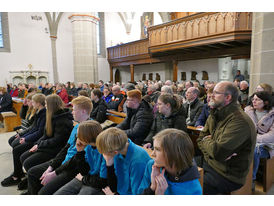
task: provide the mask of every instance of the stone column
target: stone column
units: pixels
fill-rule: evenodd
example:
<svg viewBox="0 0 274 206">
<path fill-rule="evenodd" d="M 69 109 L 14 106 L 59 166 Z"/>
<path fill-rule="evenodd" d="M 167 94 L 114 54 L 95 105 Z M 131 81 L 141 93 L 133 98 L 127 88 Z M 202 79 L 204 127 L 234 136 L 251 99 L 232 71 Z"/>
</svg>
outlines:
<svg viewBox="0 0 274 206">
<path fill-rule="evenodd" d="M 51 41 L 52 55 L 53 72 L 53 77 L 54 83 L 58 83 L 59 81 L 59 79 L 57 67 L 57 61 L 56 46 L 56 41 L 57 37 L 55 36 L 50 36 Z"/>
<path fill-rule="evenodd" d="M 97 57 L 96 26 L 99 20 L 93 13 L 76 13 L 78 14 L 73 14 L 68 18 L 72 21 L 73 39 L 73 44 L 74 66 L 74 78 L 75 82 L 79 82 L 96 83 L 98 82 L 98 61 Z"/>
<path fill-rule="evenodd" d="M 58 13 L 56 12 L 45 12 L 46 18 L 47 18 L 50 32 L 51 45 L 52 51 L 52 55 L 53 73 L 53 79 L 54 83 L 58 83 L 59 81 L 58 70 L 57 65 L 57 61 L 56 44 L 57 35 L 58 25 L 60 20 L 62 16 L 63 12 Z"/>
<path fill-rule="evenodd" d="M 249 93 L 252 94 L 259 83 L 265 83 L 270 84 L 274 89 L 274 71 L 273 67 L 274 59 L 274 13 L 272 12 L 253 12 L 252 35 L 251 53 L 250 68 L 250 84 Z"/>
</svg>

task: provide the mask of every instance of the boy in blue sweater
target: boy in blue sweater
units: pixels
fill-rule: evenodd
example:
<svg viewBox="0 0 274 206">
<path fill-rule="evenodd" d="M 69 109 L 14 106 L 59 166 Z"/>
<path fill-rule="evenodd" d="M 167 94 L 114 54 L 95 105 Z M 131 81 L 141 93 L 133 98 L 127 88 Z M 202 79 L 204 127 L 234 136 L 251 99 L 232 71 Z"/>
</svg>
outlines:
<svg viewBox="0 0 274 206">
<path fill-rule="evenodd" d="M 106 161 L 107 171 L 107 177 L 108 187 L 102 190 L 107 194 L 133 195 L 137 194 L 140 184 L 142 180 L 146 165 L 150 158 L 146 151 L 142 148 L 134 143 L 129 139 L 124 131 L 117 128 L 110 128 L 100 133 L 96 140 L 96 145 L 98 150 L 103 156 Z"/>
<path fill-rule="evenodd" d="M 153 195 L 202 195 L 202 190 L 201 186 L 199 182 L 199 173 L 197 167 L 193 163 L 194 149 L 192 141 L 186 133 L 180 130 L 176 129 L 165 129 L 157 134 L 154 138 L 154 149 L 152 155 L 155 160 L 150 160 L 146 166 L 145 172 L 142 181 L 138 190 L 138 194 Z"/>
<path fill-rule="evenodd" d="M 106 177 L 107 175 L 105 161 L 102 155 L 97 150 L 95 145 L 96 139 L 98 135 L 102 130 L 101 125 L 96 121 L 90 120 L 84 122 L 79 125 L 78 132 L 77 143 L 76 141 L 77 154 L 67 162 L 57 169 L 61 171 L 60 172 L 68 170 L 75 173 L 76 177 L 59 189 L 53 194 L 58 195 L 71 195 L 75 194 L 86 195 L 93 194 L 102 193 L 102 188 L 106 187 L 107 182 Z"/>
</svg>

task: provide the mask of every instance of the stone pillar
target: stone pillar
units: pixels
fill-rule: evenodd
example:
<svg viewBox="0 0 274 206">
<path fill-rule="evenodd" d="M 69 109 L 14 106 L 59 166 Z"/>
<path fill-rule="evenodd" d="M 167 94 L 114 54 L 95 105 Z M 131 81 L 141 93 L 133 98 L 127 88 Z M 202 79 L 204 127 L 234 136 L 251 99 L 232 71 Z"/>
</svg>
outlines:
<svg viewBox="0 0 274 206">
<path fill-rule="evenodd" d="M 178 70 L 178 61 L 173 61 L 173 81 L 177 82 Z"/>
<path fill-rule="evenodd" d="M 256 88 L 259 83 L 265 83 L 270 84 L 274 89 L 274 71 L 273 67 L 274 59 L 274 13 L 272 12 L 253 12 L 252 33 L 251 55 L 250 66 L 250 82 L 249 93 L 252 94 Z"/>
<path fill-rule="evenodd" d="M 131 82 L 134 82 L 134 65 L 132 64 L 130 65 L 131 77 Z"/>
<path fill-rule="evenodd" d="M 98 82 L 98 61 L 97 57 L 96 26 L 97 22 L 98 24 L 99 18 L 95 17 L 94 13 L 76 13 L 78 14 L 73 14 L 68 18 L 71 20 L 73 33 L 73 44 L 74 66 L 74 78 L 75 82 L 79 82 L 96 83 Z"/>
<path fill-rule="evenodd" d="M 56 41 L 57 37 L 55 36 L 50 36 L 51 42 L 52 53 L 52 57 L 53 73 L 53 79 L 54 83 L 58 83 L 59 81 L 59 77 L 57 67 L 57 61 L 56 46 Z"/>
</svg>

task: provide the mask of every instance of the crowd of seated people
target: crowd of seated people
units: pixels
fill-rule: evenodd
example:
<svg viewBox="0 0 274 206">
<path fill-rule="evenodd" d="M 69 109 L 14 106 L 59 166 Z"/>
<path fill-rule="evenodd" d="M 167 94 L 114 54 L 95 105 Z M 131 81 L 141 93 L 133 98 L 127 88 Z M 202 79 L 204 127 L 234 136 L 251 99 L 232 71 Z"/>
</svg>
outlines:
<svg viewBox="0 0 274 206">
<path fill-rule="evenodd" d="M 234 82 L 223 81 L 219 82 L 206 81 L 201 85 L 199 81 L 173 82 L 169 80 L 165 82 L 148 80 L 135 82 L 120 83 L 105 82 L 101 80 L 96 84 L 91 84 L 79 82 L 76 87 L 74 82 L 60 83 L 54 85 L 50 83 L 42 84 L 38 87 L 32 84 L 27 85 L 20 83 L 16 86 L 8 85 L 7 89 L 0 87 L 0 109 L 5 107 L 1 102 L 11 102 L 7 111 L 12 109 L 12 96 L 25 99 L 20 114 L 22 121 L 22 125 L 14 130 L 19 132 L 8 140 L 12 148 L 14 170 L 11 175 L 0 182 L 2 186 L 18 185 L 18 189 L 28 189 L 21 194 L 39 195 L 94 194 L 104 194 L 108 195 L 117 194 L 125 195 L 136 194 L 164 194 L 168 195 L 179 194 L 229 194 L 243 186 L 252 161 L 253 161 L 253 189 L 255 184 L 260 158 L 272 158 L 274 154 L 274 132 L 273 94 L 272 87 L 267 84 L 259 84 L 255 91 L 249 96 L 248 82 L 235 78 Z M 125 117 L 122 122 L 105 129 L 100 125 L 106 121 L 109 110 L 125 113 Z M 196 149 L 187 132 L 189 126 L 197 126 L 201 130 Z M 204 169 L 203 186 L 199 182 L 199 172 L 194 158 L 198 149 L 202 159 L 198 166 Z M 151 157 L 146 150 L 153 150 Z"/>
</svg>

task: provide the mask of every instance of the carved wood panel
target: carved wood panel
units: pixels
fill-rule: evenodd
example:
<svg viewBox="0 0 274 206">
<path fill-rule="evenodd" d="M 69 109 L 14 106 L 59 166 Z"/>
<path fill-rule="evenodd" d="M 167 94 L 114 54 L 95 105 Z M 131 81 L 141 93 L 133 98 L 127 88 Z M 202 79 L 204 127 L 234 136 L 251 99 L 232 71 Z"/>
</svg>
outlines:
<svg viewBox="0 0 274 206">
<path fill-rule="evenodd" d="M 169 42 L 173 42 L 187 40 L 204 37 L 210 35 L 219 34 L 236 30 L 251 30 L 251 14 L 250 12 L 215 12 L 211 13 L 206 13 L 195 15 L 191 18 L 192 17 L 187 17 L 179 19 L 173 22 L 164 24 L 159 26 L 153 26 L 149 28 L 149 32 L 156 35 L 151 35 L 149 41 L 151 46 L 155 46 L 164 44 Z"/>
</svg>

